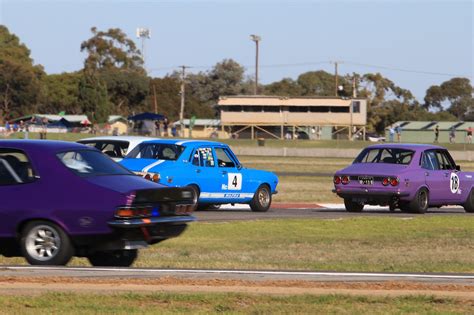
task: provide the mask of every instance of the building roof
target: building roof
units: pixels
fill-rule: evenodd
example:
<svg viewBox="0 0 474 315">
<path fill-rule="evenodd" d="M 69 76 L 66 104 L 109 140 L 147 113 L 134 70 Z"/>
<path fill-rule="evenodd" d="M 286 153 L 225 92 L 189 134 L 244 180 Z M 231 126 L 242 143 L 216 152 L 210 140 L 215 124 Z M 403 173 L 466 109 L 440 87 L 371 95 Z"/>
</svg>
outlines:
<svg viewBox="0 0 474 315">
<path fill-rule="evenodd" d="M 218 119 L 196 119 L 194 123 L 194 126 L 201 126 L 216 127 L 220 126 L 220 120 Z M 190 119 L 183 119 L 183 123 L 185 126 L 189 126 L 190 122 Z M 180 120 L 173 122 L 173 125 L 176 126 L 180 125 Z"/>
<path fill-rule="evenodd" d="M 350 106 L 353 100 L 364 101 L 367 99 L 361 98 L 351 99 L 336 97 L 294 97 L 272 96 L 252 96 L 245 95 L 241 96 L 221 96 L 218 102 L 218 106 Z"/>
<path fill-rule="evenodd" d="M 13 120 L 11 121 L 30 120 L 32 117 L 45 118 L 49 121 L 54 122 L 59 121 L 62 119 L 64 119 L 72 123 L 80 123 L 85 120 L 89 121 L 87 115 L 64 115 L 44 114 L 33 114 L 25 116 Z"/>
<path fill-rule="evenodd" d="M 395 127 L 398 125 L 402 127 L 402 130 L 421 130 L 419 131 L 426 130 L 430 130 L 434 129 L 437 124 L 440 130 L 450 130 L 453 126 L 457 129 L 465 129 L 469 127 L 469 126 L 474 127 L 474 122 L 447 121 L 397 121 L 391 125 L 386 128 Z"/>
</svg>

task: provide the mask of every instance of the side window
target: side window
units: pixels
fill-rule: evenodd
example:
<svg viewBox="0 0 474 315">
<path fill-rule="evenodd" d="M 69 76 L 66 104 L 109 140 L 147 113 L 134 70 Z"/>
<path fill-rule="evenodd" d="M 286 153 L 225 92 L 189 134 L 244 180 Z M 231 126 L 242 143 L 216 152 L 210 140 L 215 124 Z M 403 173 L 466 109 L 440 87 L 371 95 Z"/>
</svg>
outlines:
<svg viewBox="0 0 474 315">
<path fill-rule="evenodd" d="M 0 185 L 8 185 L 26 183 L 34 181 L 34 175 L 33 170 L 29 161 L 26 155 L 21 150 L 0 150 Z"/>
<path fill-rule="evenodd" d="M 453 170 L 455 169 L 455 165 L 452 159 L 448 155 L 446 151 L 437 151 L 437 154 L 438 160 L 440 164 L 440 169 L 445 170 Z"/>
<path fill-rule="evenodd" d="M 216 155 L 217 159 L 217 163 L 219 167 L 234 167 L 236 166 L 234 161 L 233 161 L 231 157 L 225 148 L 215 148 Z"/>
<path fill-rule="evenodd" d="M 214 167 L 215 165 L 214 158 L 212 152 L 212 148 L 207 147 L 203 147 L 195 150 L 193 155 L 192 162 L 193 165 L 203 167 Z"/>
<path fill-rule="evenodd" d="M 426 151 L 423 153 L 422 162 L 422 168 L 429 170 L 439 170 L 440 168 L 436 154 L 436 152 L 434 151 Z"/>
</svg>

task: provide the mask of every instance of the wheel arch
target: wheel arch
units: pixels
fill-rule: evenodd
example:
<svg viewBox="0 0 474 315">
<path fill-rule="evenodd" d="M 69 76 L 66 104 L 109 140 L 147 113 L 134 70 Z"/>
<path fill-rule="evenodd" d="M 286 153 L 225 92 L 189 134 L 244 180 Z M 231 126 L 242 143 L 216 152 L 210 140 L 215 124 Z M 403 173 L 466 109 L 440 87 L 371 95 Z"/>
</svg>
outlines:
<svg viewBox="0 0 474 315">
<path fill-rule="evenodd" d="M 69 232 L 69 231 L 65 225 L 58 221 L 47 218 L 35 217 L 31 217 L 33 218 L 28 218 L 23 220 L 17 225 L 16 230 L 16 240 L 19 241 L 21 237 L 22 232 L 24 228 L 28 223 L 36 221 L 44 221 L 52 223 L 56 225 L 62 229 L 69 237 L 72 240 L 71 236 Z"/>
</svg>

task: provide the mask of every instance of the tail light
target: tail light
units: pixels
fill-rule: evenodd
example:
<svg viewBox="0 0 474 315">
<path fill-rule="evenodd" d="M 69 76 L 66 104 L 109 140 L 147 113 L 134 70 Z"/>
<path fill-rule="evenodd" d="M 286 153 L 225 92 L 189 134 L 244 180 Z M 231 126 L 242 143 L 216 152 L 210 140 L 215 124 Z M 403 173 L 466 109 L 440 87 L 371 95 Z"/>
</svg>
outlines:
<svg viewBox="0 0 474 315">
<path fill-rule="evenodd" d="M 385 186 L 389 185 L 390 181 L 389 182 L 389 178 L 383 178 L 382 183 L 383 186 Z"/>
<path fill-rule="evenodd" d="M 335 185 L 336 183 L 336 185 L 341 183 L 341 177 L 337 176 L 334 176 L 333 181 Z"/>
<path fill-rule="evenodd" d="M 342 184 L 346 185 L 347 184 L 351 181 L 350 180 L 348 176 L 343 176 L 341 179 Z"/>
<path fill-rule="evenodd" d="M 399 179 L 395 177 L 387 177 L 382 179 L 382 185 L 384 186 L 388 186 L 390 184 L 392 186 L 397 186 L 399 183 Z"/>
<path fill-rule="evenodd" d="M 124 206 L 126 207 L 121 207 L 117 208 L 115 215 L 115 217 L 123 219 L 138 218 L 152 217 L 154 214 L 158 214 L 158 209 L 151 206 L 142 206 L 138 207 L 128 206 Z"/>
<path fill-rule="evenodd" d="M 145 179 L 158 183 L 160 180 L 160 174 L 158 173 L 136 172 L 134 173 L 144 178 Z"/>
<path fill-rule="evenodd" d="M 399 179 L 397 178 L 391 178 L 390 180 L 390 184 L 393 186 L 397 186 L 399 183 Z"/>
</svg>

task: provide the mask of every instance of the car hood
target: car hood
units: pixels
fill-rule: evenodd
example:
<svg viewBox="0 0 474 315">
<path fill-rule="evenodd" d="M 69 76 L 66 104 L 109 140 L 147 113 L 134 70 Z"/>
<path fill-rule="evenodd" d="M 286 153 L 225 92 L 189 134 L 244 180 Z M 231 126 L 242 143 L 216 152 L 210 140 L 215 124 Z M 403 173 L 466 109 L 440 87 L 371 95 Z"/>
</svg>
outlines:
<svg viewBox="0 0 474 315">
<path fill-rule="evenodd" d="M 143 177 L 132 175 L 114 175 L 110 176 L 102 176 L 86 177 L 85 179 L 90 183 L 108 189 L 121 193 L 127 193 L 131 191 L 141 190 L 146 189 L 154 189 L 166 186 L 141 178 Z"/>
<path fill-rule="evenodd" d="M 408 165 L 395 164 L 381 163 L 356 163 L 336 172 L 336 175 L 375 175 L 395 175 L 400 173 L 407 169 Z"/>
<path fill-rule="evenodd" d="M 175 161 L 162 160 L 150 159 L 128 158 L 126 158 L 122 160 L 119 163 L 128 169 L 136 172 L 137 171 L 151 171 L 151 169 L 158 165 L 163 166 L 167 165 Z"/>
</svg>

